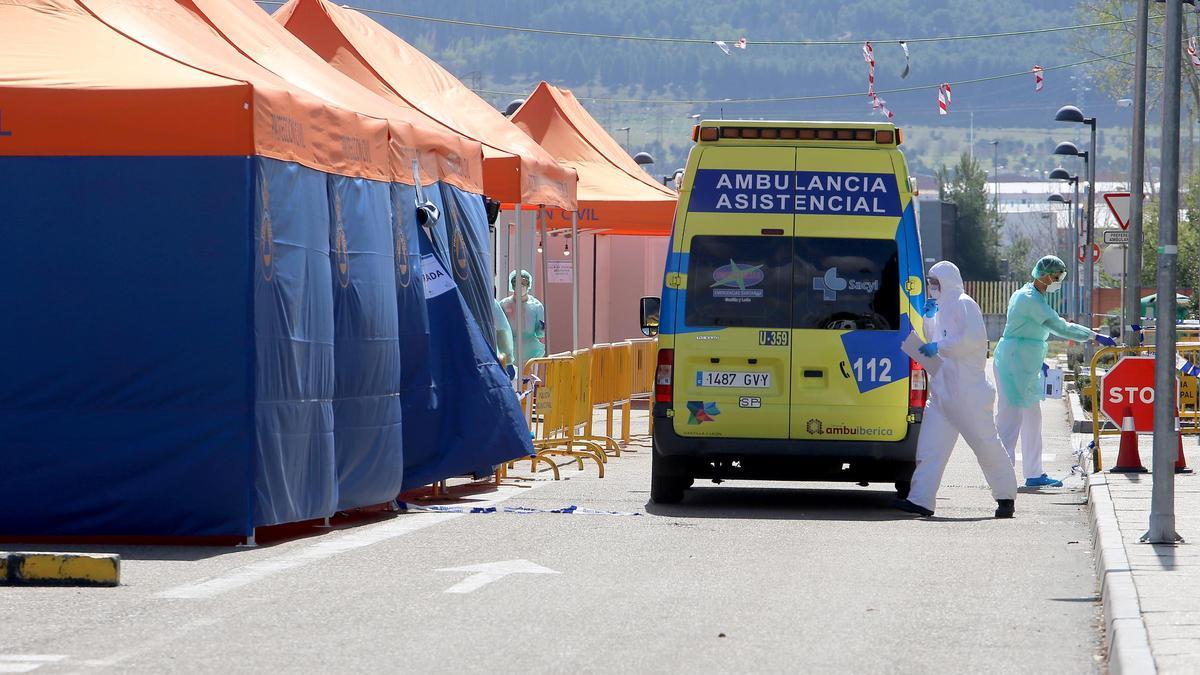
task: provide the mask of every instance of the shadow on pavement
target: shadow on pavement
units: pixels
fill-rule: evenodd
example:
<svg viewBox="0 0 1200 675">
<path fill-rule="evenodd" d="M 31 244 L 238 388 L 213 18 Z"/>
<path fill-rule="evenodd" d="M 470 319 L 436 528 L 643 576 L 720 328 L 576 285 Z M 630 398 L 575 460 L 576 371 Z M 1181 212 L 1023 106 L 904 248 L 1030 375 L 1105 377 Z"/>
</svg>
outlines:
<svg viewBox="0 0 1200 675">
<path fill-rule="evenodd" d="M 850 489 L 808 489 L 804 488 L 713 486 L 687 489 L 683 502 L 673 505 L 646 503 L 646 511 L 648 515 L 668 517 L 734 519 L 835 520 L 858 521 L 885 521 L 914 519 L 913 515 L 894 509 L 891 505 L 896 495 L 892 490 Z"/>
</svg>

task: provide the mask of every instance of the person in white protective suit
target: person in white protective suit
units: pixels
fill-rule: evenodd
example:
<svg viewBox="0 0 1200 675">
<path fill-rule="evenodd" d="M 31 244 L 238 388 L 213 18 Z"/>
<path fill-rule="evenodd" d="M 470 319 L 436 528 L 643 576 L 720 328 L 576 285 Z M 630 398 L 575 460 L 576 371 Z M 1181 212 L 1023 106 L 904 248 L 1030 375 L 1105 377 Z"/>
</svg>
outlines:
<svg viewBox="0 0 1200 675">
<path fill-rule="evenodd" d="M 942 261 L 931 267 L 927 281 L 929 300 L 926 304 L 925 334 L 928 341 L 920 350 L 926 356 L 941 356 L 942 365 L 930 383 L 930 396 L 925 410 L 917 448 L 917 464 L 907 499 L 897 501 L 896 506 L 903 510 L 925 516 L 933 516 L 937 491 L 954 445 L 961 435 L 973 450 L 998 506 L 995 512 L 997 518 L 1013 518 L 1017 486 L 1013 468 L 998 435 L 992 414 L 996 392 L 986 378 L 987 338 L 981 310 L 975 301 L 965 292 L 960 272 L 953 263 Z"/>
</svg>

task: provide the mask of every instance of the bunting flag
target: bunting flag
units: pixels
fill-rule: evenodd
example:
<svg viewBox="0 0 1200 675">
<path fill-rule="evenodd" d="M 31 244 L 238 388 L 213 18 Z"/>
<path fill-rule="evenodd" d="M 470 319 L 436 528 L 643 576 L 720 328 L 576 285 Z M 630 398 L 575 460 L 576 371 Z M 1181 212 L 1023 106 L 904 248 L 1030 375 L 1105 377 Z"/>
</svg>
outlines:
<svg viewBox="0 0 1200 675">
<path fill-rule="evenodd" d="M 905 62 L 904 69 L 900 75 L 901 79 L 906 79 L 911 70 L 911 65 L 909 49 L 907 43 L 904 41 L 899 41 L 899 45 L 903 51 Z"/>
<path fill-rule="evenodd" d="M 875 91 L 874 87 L 875 79 L 875 60 L 872 46 L 870 40 L 864 43 L 862 50 L 864 60 L 868 65 L 868 90 L 867 95 L 873 98 L 875 97 Z"/>
<path fill-rule="evenodd" d="M 884 117 L 890 121 L 894 118 L 894 113 L 888 108 L 885 100 L 876 96 L 872 96 L 872 108 L 880 113 Z"/>
<path fill-rule="evenodd" d="M 1186 51 L 1194 68 L 1200 68 L 1200 56 L 1198 54 L 1196 37 L 1190 37 L 1187 41 Z"/>
<path fill-rule="evenodd" d="M 732 53 L 728 45 L 724 41 L 718 40 L 713 43 L 727 55 L 731 55 Z"/>
<path fill-rule="evenodd" d="M 947 83 L 943 83 L 938 90 L 938 101 L 939 115 L 947 115 L 951 100 L 951 86 Z"/>
<path fill-rule="evenodd" d="M 743 35 L 733 46 L 736 48 L 744 50 L 747 48 L 747 40 Z"/>
<path fill-rule="evenodd" d="M 1044 74 L 1043 76 L 1044 69 L 1039 65 L 1035 65 L 1031 70 L 1035 76 L 1035 92 L 1041 92 L 1044 87 Z"/>
</svg>

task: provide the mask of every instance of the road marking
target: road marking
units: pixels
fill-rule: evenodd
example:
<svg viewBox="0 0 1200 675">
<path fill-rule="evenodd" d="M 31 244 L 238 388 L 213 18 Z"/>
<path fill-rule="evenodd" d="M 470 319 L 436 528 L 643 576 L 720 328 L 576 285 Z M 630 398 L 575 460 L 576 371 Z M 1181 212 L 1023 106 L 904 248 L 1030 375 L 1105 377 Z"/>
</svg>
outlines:
<svg viewBox="0 0 1200 675">
<path fill-rule="evenodd" d="M 450 568 L 439 569 L 438 572 L 476 572 L 443 592 L 447 593 L 462 594 L 470 593 L 488 584 L 513 574 L 559 574 L 559 572 L 536 564 L 524 559 L 519 559 Z"/>
<path fill-rule="evenodd" d="M 300 549 L 248 564 L 207 580 L 178 586 L 156 594 L 158 598 L 177 599 L 207 599 L 267 578 L 275 574 L 421 530 L 466 515 L 462 513 L 409 513 L 377 525 L 360 528 L 342 536 L 327 538 Z M 496 498 L 474 502 L 473 506 L 488 507 L 520 494 L 527 494 L 531 488 L 501 487 Z"/>
<path fill-rule="evenodd" d="M 66 655 L 17 654 L 15 655 L 0 655 L 0 673 L 21 673 L 30 672 L 44 665 L 61 661 L 67 659 Z"/>
</svg>

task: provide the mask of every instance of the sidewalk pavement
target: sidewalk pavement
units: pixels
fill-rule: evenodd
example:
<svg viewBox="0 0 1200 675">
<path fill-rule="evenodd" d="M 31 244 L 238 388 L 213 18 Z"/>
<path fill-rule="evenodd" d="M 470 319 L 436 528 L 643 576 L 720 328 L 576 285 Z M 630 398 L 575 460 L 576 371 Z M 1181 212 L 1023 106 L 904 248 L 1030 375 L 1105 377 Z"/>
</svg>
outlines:
<svg viewBox="0 0 1200 675">
<path fill-rule="evenodd" d="M 1193 542 L 1174 545 L 1151 545 L 1138 542 L 1148 528 L 1153 480 L 1151 474 L 1112 474 L 1104 472 L 1088 475 L 1088 492 L 1097 575 L 1101 587 L 1110 673 L 1200 673 L 1200 549 Z M 1200 478 L 1195 474 L 1175 475 L 1175 506 L 1177 530 L 1187 541 L 1200 543 Z M 1115 436 L 1101 438 L 1106 464 L 1115 459 L 1118 441 Z M 1139 439 L 1143 465 L 1152 466 L 1149 435 Z M 1185 454 L 1200 460 L 1200 449 L 1191 438 L 1185 440 Z M 1073 448 L 1091 441 L 1090 434 L 1075 434 L 1072 438 Z"/>
</svg>

